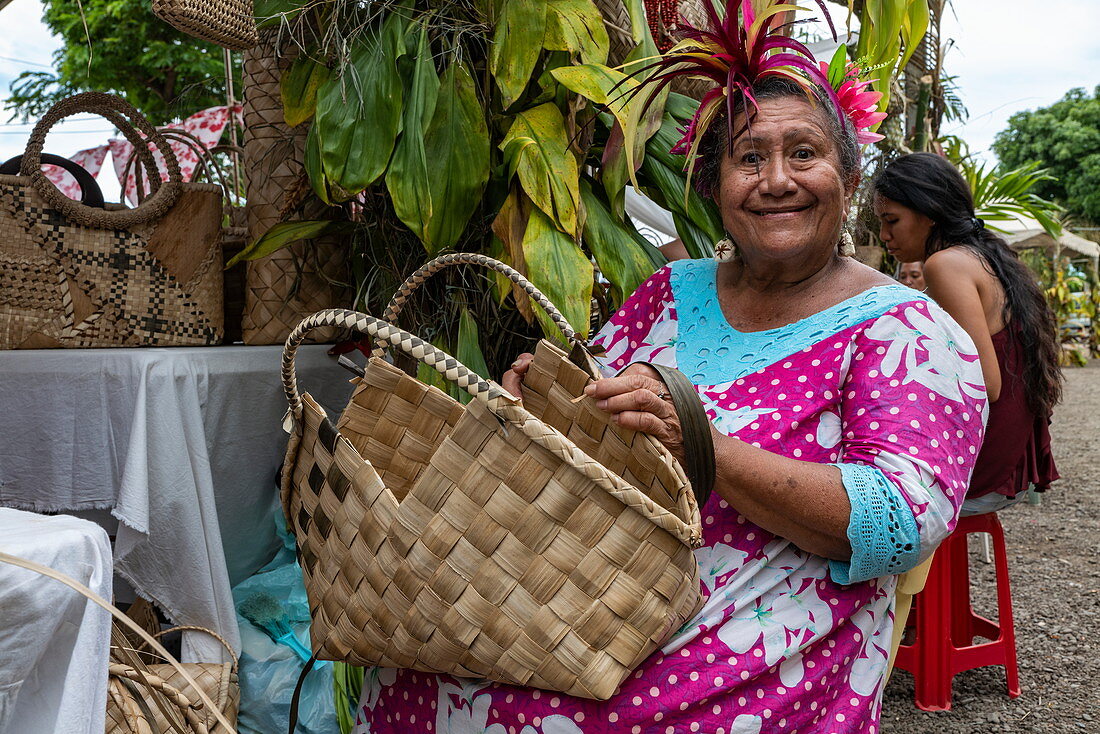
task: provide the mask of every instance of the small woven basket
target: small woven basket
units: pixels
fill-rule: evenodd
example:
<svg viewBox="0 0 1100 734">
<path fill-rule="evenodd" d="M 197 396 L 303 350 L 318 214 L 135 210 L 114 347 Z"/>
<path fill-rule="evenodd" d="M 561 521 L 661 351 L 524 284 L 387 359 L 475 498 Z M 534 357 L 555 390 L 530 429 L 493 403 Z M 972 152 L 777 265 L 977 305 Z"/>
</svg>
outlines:
<svg viewBox="0 0 1100 734">
<path fill-rule="evenodd" d="M 160 19 L 181 32 L 198 39 L 209 41 L 227 49 L 241 51 L 253 48 L 259 41 L 252 0 L 152 0 L 152 11 Z"/>
<path fill-rule="evenodd" d="M 608 699 L 628 674 L 700 608 L 699 574 L 692 550 L 702 542 L 696 499 L 680 465 L 653 437 L 619 428 L 582 391 L 593 377 L 552 344 L 541 342 L 525 382 L 522 404 L 496 384 L 479 378 L 450 356 L 388 322 L 351 311 L 329 309 L 304 320 L 288 338 L 284 353 L 284 380 L 294 424 L 283 475 L 282 505 L 298 542 L 312 618 L 311 637 L 318 658 L 453 674 L 548 689 L 590 699 Z M 294 378 L 294 353 L 310 328 L 331 325 L 359 332 L 421 360 L 475 397 L 467 406 L 376 357 L 371 358 L 337 427 L 308 395 L 299 395 Z M 527 290 L 578 347 L 584 346 L 557 311 L 515 271 L 481 256 L 445 256 L 444 264 L 488 261 Z M 437 269 L 438 259 L 408 280 L 386 313 L 395 316 L 408 293 Z"/>
</svg>

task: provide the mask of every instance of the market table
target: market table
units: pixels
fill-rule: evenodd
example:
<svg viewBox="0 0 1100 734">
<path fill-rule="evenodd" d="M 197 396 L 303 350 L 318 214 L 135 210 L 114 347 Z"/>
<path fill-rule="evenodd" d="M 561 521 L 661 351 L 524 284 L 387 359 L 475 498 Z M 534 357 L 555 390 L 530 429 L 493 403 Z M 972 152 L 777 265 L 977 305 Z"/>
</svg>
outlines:
<svg viewBox="0 0 1100 734">
<path fill-rule="evenodd" d="M 44 734 L 103 734 L 107 695 L 107 670 L 110 641 L 110 614 L 61 582 L 7 563 L 0 563 L 0 732 Z M 112 577 L 111 549 L 106 531 L 94 523 L 68 516 L 49 517 L 0 507 L 0 551 L 47 566 L 68 575 L 102 596 L 110 596 Z"/>
<path fill-rule="evenodd" d="M 277 546 L 274 524 L 279 507 L 275 479 L 287 439 L 280 425 L 287 406 L 279 376 L 282 347 L 226 347 L 0 351 L 0 448 L 0 505 L 41 512 L 108 509 L 119 522 L 115 542 L 115 569 L 140 594 L 156 603 L 174 623 L 212 627 L 239 650 L 239 636 L 230 588 L 270 560 Z M 300 348 L 297 355 L 299 381 L 328 411 L 340 411 L 350 394 L 349 374 L 335 364 L 323 344 Z M 222 647 L 202 634 L 184 634 L 183 661 L 223 659 Z"/>
</svg>

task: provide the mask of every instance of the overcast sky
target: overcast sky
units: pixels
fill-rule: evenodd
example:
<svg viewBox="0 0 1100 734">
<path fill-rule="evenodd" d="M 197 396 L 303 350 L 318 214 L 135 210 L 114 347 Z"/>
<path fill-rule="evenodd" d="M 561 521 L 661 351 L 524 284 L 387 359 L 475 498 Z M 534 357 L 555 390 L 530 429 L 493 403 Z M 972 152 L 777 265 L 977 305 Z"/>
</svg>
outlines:
<svg viewBox="0 0 1100 734">
<path fill-rule="evenodd" d="M 1014 112 L 1046 106 L 1058 100 L 1072 87 L 1091 89 L 1100 84 L 1100 0 L 955 0 L 945 13 L 943 35 L 957 42 L 947 57 L 946 71 L 957 76 L 961 97 L 971 112 L 968 122 L 946 126 L 944 132 L 959 135 L 969 143 L 972 151 L 992 160 L 989 146 Z M 23 70 L 47 70 L 58 43 L 41 22 L 41 0 L 14 0 L 0 12 L 0 99 L 7 99 L 10 82 Z M 57 125 L 47 144 L 48 151 L 64 155 L 105 142 L 111 135 L 111 125 L 100 118 L 83 116 L 75 121 Z M 6 122 L 7 112 L 0 117 L 0 162 L 21 152 L 31 126 Z M 117 196 L 117 185 L 103 181 L 106 193 Z"/>
</svg>

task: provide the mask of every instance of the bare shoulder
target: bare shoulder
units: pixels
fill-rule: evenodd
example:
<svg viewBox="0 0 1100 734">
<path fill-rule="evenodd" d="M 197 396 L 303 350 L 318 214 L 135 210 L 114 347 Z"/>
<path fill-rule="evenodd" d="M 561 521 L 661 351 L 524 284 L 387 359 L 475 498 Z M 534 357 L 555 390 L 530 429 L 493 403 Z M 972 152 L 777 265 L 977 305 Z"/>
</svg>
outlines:
<svg viewBox="0 0 1100 734">
<path fill-rule="evenodd" d="M 937 279 L 956 280 L 963 278 L 975 281 L 985 273 L 985 266 L 980 256 L 963 246 L 952 246 L 934 253 L 925 260 L 924 271 L 926 279 L 930 277 Z"/>
</svg>

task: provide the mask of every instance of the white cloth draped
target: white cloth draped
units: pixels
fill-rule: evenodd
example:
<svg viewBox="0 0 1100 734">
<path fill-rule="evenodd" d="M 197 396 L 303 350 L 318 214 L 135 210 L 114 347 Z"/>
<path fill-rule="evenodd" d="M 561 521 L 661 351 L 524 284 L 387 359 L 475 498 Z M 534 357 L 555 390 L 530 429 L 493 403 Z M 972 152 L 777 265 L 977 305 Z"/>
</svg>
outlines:
<svg viewBox="0 0 1100 734">
<path fill-rule="evenodd" d="M 143 596 L 157 603 L 174 623 L 212 627 L 239 650 L 239 632 L 230 588 L 268 561 L 277 547 L 273 517 L 280 511 L 275 476 L 287 442 L 280 425 L 287 406 L 279 376 L 281 347 L 230 347 L 0 351 L 0 402 L 7 416 L 0 426 L 0 505 L 43 512 L 109 508 L 119 521 L 115 547 L 115 569 Z M 349 375 L 325 355 L 327 347 L 318 345 L 299 348 L 297 359 L 300 383 L 328 410 L 342 410 L 350 394 Z M 223 660 L 222 646 L 205 635 L 186 633 L 182 660 Z"/>
<path fill-rule="evenodd" d="M 26 569 L 0 562 L 0 731 L 15 734 L 103 734 L 107 692 L 107 668 L 110 640 L 110 614 L 64 584 Z M 107 533 L 95 523 L 64 515 L 49 517 L 0 507 L 0 551 L 47 566 L 78 580 L 105 598 L 111 597 L 112 573 L 111 550 Z"/>
</svg>

